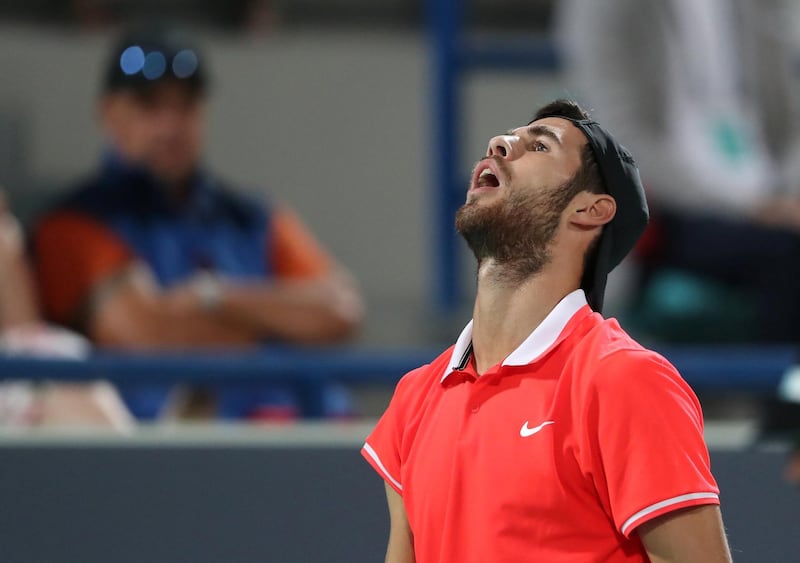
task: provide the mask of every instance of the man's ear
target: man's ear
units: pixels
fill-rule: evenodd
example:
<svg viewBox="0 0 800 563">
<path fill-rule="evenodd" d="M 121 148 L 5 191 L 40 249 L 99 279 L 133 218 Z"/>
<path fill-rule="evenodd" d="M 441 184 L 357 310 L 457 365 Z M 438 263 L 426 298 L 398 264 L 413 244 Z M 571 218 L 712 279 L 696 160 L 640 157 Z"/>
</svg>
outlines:
<svg viewBox="0 0 800 563">
<path fill-rule="evenodd" d="M 613 197 L 607 194 L 598 194 L 587 192 L 582 192 L 576 197 L 571 206 L 573 210 L 569 219 L 571 223 L 583 228 L 591 228 L 605 225 L 613 219 L 616 213 L 616 203 Z"/>
</svg>

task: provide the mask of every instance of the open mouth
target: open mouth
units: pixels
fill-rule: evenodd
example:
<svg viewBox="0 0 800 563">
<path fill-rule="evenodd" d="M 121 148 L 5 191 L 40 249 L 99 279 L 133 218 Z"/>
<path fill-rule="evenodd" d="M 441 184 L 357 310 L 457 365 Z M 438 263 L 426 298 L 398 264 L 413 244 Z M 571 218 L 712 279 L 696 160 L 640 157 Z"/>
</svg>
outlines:
<svg viewBox="0 0 800 563">
<path fill-rule="evenodd" d="M 501 185 L 501 179 L 498 172 L 496 163 L 489 159 L 483 159 L 474 169 L 471 189 L 492 188 L 499 188 Z"/>
<path fill-rule="evenodd" d="M 488 187 L 495 188 L 499 187 L 500 183 L 496 175 L 488 168 L 485 168 L 479 175 L 476 181 L 475 185 L 479 188 Z"/>
</svg>

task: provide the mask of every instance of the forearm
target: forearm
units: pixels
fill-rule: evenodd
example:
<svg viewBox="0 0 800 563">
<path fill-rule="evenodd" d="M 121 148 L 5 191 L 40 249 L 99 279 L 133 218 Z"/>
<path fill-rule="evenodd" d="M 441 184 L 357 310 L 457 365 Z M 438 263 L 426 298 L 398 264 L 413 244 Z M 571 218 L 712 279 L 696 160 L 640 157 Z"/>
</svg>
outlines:
<svg viewBox="0 0 800 563">
<path fill-rule="evenodd" d="M 3 260 L 0 266 L 0 303 L 0 329 L 37 322 L 39 318 L 37 303 L 32 288 L 32 282 L 24 256 L 16 255 Z"/>
<path fill-rule="evenodd" d="M 34 293 L 32 279 L 24 249 L 22 230 L 16 218 L 7 211 L 4 196 L 0 190 L 0 329 L 33 323 L 39 320 L 38 306 Z"/>
<path fill-rule="evenodd" d="M 718 506 L 714 505 L 706 505 L 679 510 L 657 518 L 644 524 L 637 530 L 653 563 L 731 563 L 731 557 Z"/>
<path fill-rule="evenodd" d="M 168 348 L 205 345 L 238 346 L 252 344 L 271 339 L 303 343 L 316 343 L 340 340 L 350 334 L 359 323 L 362 313 L 361 299 L 344 276 L 333 276 L 314 281 L 298 281 L 282 283 L 254 282 L 246 283 L 199 276 L 167 290 L 160 289 L 146 268 L 134 267 L 115 279 L 111 278 L 96 287 L 85 307 L 89 334 L 98 344 L 131 348 Z"/>
<path fill-rule="evenodd" d="M 390 517 L 390 531 L 385 560 L 385 563 L 415 563 L 416 560 L 414 552 L 413 541 L 413 534 L 409 525 L 402 497 L 387 483 L 385 487 Z"/>
<path fill-rule="evenodd" d="M 308 282 L 279 282 L 267 284 L 223 284 L 218 313 L 231 323 L 248 327 L 264 338 L 303 343 L 324 343 L 340 341 L 352 335 L 360 323 L 363 315 L 363 308 L 359 294 L 346 281 L 332 278 Z"/>
<path fill-rule="evenodd" d="M 132 349 L 163 349 L 201 346 L 240 347 L 259 343 L 259 335 L 247 326 L 230 322 L 215 311 L 208 310 L 197 295 L 189 288 L 183 287 L 173 291 L 156 294 L 143 294 L 131 288 L 124 288 L 93 308 L 89 315 L 88 332 L 93 341 L 101 345 Z"/>
</svg>

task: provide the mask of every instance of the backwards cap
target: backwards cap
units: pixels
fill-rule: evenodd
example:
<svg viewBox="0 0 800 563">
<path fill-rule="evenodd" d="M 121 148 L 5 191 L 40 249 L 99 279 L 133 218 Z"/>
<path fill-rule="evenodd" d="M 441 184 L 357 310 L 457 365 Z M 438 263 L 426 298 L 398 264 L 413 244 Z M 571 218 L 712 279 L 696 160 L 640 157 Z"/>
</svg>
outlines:
<svg viewBox="0 0 800 563">
<path fill-rule="evenodd" d="M 536 120 L 551 117 L 561 118 L 572 122 L 585 135 L 599 168 L 606 192 L 616 200 L 616 213 L 613 219 L 604 226 L 596 251 L 596 258 L 593 265 L 594 271 L 584 273 L 584 290 L 587 295 L 587 301 L 595 311 L 602 312 L 604 294 L 608 275 L 632 249 L 645 229 L 649 218 L 649 211 L 638 169 L 630 152 L 614 140 L 612 136 L 596 122 L 590 119 L 575 119 L 554 113 L 536 116 Z"/>
</svg>

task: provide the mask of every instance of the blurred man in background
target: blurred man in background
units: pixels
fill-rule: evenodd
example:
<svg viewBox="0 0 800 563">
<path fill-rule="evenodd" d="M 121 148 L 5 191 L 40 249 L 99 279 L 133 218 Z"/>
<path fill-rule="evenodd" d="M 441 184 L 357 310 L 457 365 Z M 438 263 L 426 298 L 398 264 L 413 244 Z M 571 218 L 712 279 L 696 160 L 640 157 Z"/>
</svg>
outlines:
<svg viewBox="0 0 800 563">
<path fill-rule="evenodd" d="M 206 119 L 207 68 L 197 48 L 183 31 L 162 25 L 132 29 L 116 44 L 110 56 L 98 113 L 109 146 L 98 170 L 38 222 L 33 237 L 37 275 L 47 318 L 81 331 L 98 345 L 129 349 L 252 346 L 269 340 L 315 344 L 342 341 L 354 333 L 364 313 L 361 298 L 353 280 L 323 249 L 295 215 L 287 207 L 259 202 L 236 193 L 201 165 Z M 269 388 L 257 394 L 227 390 L 220 399 L 222 414 L 271 417 L 296 416 L 296 404 L 286 389 Z M 125 395 L 138 417 L 156 417 L 166 402 L 164 389 L 125 389 Z M 332 399 L 329 415 L 345 408 Z"/>
<path fill-rule="evenodd" d="M 615 0 L 600 3 L 589 0 L 563 0 L 559 5 L 559 31 L 569 86 L 598 117 L 615 129 L 624 145 L 640 147 L 640 166 L 655 213 L 646 260 L 649 280 L 668 270 L 690 275 L 695 287 L 719 288 L 736 296 L 709 312 L 709 298 L 719 294 L 706 291 L 704 314 L 696 324 L 683 325 L 688 334 L 670 333 L 669 338 L 719 340 L 729 338 L 774 342 L 800 341 L 800 297 L 796 280 L 800 278 L 800 99 L 794 76 L 796 49 L 791 36 L 791 15 L 785 2 L 744 0 Z M 714 324 L 699 321 L 716 316 L 721 320 Z M 656 327 L 661 338 L 669 327 Z"/>
</svg>

